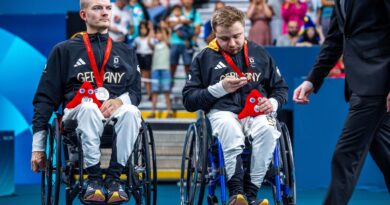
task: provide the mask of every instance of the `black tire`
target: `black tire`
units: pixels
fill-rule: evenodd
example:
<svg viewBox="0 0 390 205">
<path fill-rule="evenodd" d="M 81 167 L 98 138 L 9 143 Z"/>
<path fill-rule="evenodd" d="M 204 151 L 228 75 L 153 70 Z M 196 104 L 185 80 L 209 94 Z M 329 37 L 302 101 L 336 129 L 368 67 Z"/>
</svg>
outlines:
<svg viewBox="0 0 390 205">
<path fill-rule="evenodd" d="M 281 123 L 281 128 L 284 138 L 283 138 L 285 146 L 285 155 L 286 157 L 288 170 L 286 170 L 286 176 L 288 176 L 288 184 L 290 193 L 289 196 L 284 196 L 284 199 L 288 205 L 295 205 L 296 203 L 296 190 L 295 173 L 295 169 L 294 158 L 291 140 L 287 126 L 283 123 Z"/>
<path fill-rule="evenodd" d="M 281 139 L 279 138 L 277 143 L 278 149 L 279 167 L 275 168 L 274 165 L 275 167 L 274 155 L 273 157 L 271 169 L 274 169 L 272 179 L 268 179 L 274 182 L 272 184 L 271 182 L 273 197 L 274 201 L 274 205 L 280 205 L 282 204 L 283 198 L 281 198 L 282 201 L 278 201 L 277 198 L 277 189 L 276 185 L 275 176 L 281 176 L 281 171 L 280 167 L 284 166 L 283 165 L 283 160 L 281 156 L 281 142 L 280 144 Z M 280 189 L 280 193 L 282 196 L 282 192 Z M 281 181 L 283 180 L 282 178 Z"/>
<path fill-rule="evenodd" d="M 180 190 L 181 205 L 201 205 L 203 202 L 204 194 L 206 183 L 207 158 L 209 139 L 205 122 L 205 117 L 196 123 L 191 124 L 188 129 L 187 132 L 183 148 L 181 167 Z"/>
<path fill-rule="evenodd" d="M 149 141 L 148 146 L 149 144 L 149 149 L 151 158 L 150 159 L 152 175 L 151 184 L 151 192 L 152 192 L 150 196 L 152 197 L 151 201 L 152 205 L 156 205 L 157 203 L 157 169 L 156 156 L 154 138 L 153 133 L 150 125 L 148 124 L 146 124 L 148 137 Z"/>
<path fill-rule="evenodd" d="M 41 197 L 42 205 L 58 205 L 59 201 L 60 188 L 61 180 L 61 171 L 62 167 L 61 162 L 61 143 L 60 124 L 57 117 L 51 128 L 48 129 L 49 133 L 47 139 L 48 147 L 46 153 L 47 157 L 45 170 L 42 172 L 41 189 Z M 54 156 L 56 157 L 54 160 Z"/>
<path fill-rule="evenodd" d="M 129 174 L 131 187 L 131 191 L 134 197 L 137 205 L 138 204 L 151 205 L 151 191 L 152 187 L 150 157 L 149 152 L 150 154 L 149 147 L 149 139 L 147 133 L 147 129 L 143 123 L 142 131 L 138 137 L 135 143 L 134 149 L 131 158 L 131 163 L 129 166 Z"/>
<path fill-rule="evenodd" d="M 288 187 L 290 193 L 287 195 L 281 191 L 281 197 L 282 195 L 281 201 L 277 201 L 276 188 L 275 184 L 272 184 L 272 190 L 274 198 L 274 205 L 296 205 L 296 195 L 295 174 L 295 170 L 293 156 L 293 152 L 291 144 L 290 136 L 286 125 L 282 121 L 279 125 L 278 129 L 282 134 L 278 141 L 280 169 L 276 173 L 281 176 L 281 181 L 284 185 Z"/>
</svg>

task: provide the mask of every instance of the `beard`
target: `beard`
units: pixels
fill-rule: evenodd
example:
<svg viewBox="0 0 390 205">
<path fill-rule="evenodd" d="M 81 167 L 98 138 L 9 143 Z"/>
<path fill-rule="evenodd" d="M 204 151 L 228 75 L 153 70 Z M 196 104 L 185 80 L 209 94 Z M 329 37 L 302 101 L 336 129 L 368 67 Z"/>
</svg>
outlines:
<svg viewBox="0 0 390 205">
<path fill-rule="evenodd" d="M 288 34 L 293 37 L 296 37 L 298 35 L 298 31 L 288 31 Z"/>
</svg>

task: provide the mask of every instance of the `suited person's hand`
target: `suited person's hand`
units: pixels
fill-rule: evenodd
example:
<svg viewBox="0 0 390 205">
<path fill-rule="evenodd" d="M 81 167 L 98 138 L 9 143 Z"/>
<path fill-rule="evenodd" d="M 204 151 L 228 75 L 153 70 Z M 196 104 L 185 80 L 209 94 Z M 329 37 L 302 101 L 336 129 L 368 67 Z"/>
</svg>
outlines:
<svg viewBox="0 0 390 205">
<path fill-rule="evenodd" d="M 308 96 L 313 92 L 314 88 L 312 83 L 308 81 L 304 81 L 303 83 L 294 90 L 293 99 L 293 101 L 299 104 L 307 104 L 309 103 Z"/>
<path fill-rule="evenodd" d="M 390 112 L 390 91 L 389 93 L 386 100 L 387 110 L 387 112 Z"/>
</svg>

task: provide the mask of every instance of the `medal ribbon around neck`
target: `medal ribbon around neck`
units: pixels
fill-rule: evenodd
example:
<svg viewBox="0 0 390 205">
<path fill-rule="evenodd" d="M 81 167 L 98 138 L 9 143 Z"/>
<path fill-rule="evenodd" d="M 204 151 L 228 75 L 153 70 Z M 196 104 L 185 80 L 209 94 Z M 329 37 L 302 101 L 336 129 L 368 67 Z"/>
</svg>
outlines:
<svg viewBox="0 0 390 205">
<path fill-rule="evenodd" d="M 88 56 L 94 76 L 96 80 L 97 87 L 103 87 L 104 75 L 105 66 L 109 58 L 112 48 L 112 41 L 110 37 L 108 37 L 107 43 L 106 45 L 103 63 L 101 66 L 100 73 L 99 72 L 96 62 L 95 58 L 90 41 L 89 36 L 88 38 L 88 33 L 84 33 L 83 36 L 83 40 L 86 47 L 87 52 Z"/>
<path fill-rule="evenodd" d="M 218 47 L 221 53 L 226 61 L 232 69 L 236 72 L 239 77 L 246 77 L 245 75 L 237 66 L 233 61 L 229 54 L 224 51 L 221 48 L 217 42 Z M 246 41 L 244 44 L 243 50 L 244 48 L 244 56 L 246 65 L 248 69 L 248 72 L 249 70 L 251 74 L 252 73 L 252 69 L 251 71 L 249 64 L 248 49 Z M 249 82 L 252 79 L 248 79 Z"/>
</svg>

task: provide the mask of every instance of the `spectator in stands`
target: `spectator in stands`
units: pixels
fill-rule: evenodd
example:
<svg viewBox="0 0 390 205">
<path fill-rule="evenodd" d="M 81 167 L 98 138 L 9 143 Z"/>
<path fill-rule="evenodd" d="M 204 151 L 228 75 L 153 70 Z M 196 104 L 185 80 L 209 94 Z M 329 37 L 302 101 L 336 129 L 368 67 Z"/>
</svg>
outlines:
<svg viewBox="0 0 390 205">
<path fill-rule="evenodd" d="M 131 36 L 130 34 L 128 37 L 128 39 L 127 41 L 129 45 L 133 45 L 133 42 L 136 37 L 138 37 L 139 33 L 139 26 L 142 21 L 147 21 L 150 19 L 147 11 L 145 7 L 142 2 L 140 2 L 137 0 L 130 0 L 129 3 L 129 7 L 132 12 L 133 17 L 133 21 L 134 31 Z"/>
<path fill-rule="evenodd" d="M 174 23 L 175 23 L 175 25 L 172 29 L 172 31 L 176 32 L 178 36 L 184 40 L 185 42 L 186 47 L 190 47 L 190 43 L 191 39 L 194 35 L 194 30 L 188 25 L 192 23 L 194 23 L 193 22 L 185 17 L 182 12 L 182 7 L 179 5 L 174 5 L 171 10 L 171 14 L 168 19 L 169 22 Z"/>
<path fill-rule="evenodd" d="M 318 26 L 320 25 L 320 21 L 319 20 L 320 16 L 321 0 L 306 0 L 307 10 L 306 15 L 310 17 L 312 19 L 316 26 Z"/>
<path fill-rule="evenodd" d="M 276 46 L 295 46 L 298 39 L 299 30 L 297 21 L 293 20 L 292 20 L 288 22 L 288 33 L 281 36 L 277 39 Z"/>
<path fill-rule="evenodd" d="M 182 56 L 185 72 L 188 73 L 192 59 L 193 53 L 193 48 L 196 44 L 196 40 L 200 32 L 202 21 L 200 14 L 193 6 L 193 0 L 182 0 L 182 12 L 186 18 L 192 22 L 188 25 L 193 29 L 194 35 L 190 43 L 189 47 L 186 47 L 184 39 L 180 38 L 176 31 L 173 30 L 170 39 L 171 48 L 170 53 L 170 67 L 172 82 L 171 86 L 173 86 L 175 73 L 179 62 L 179 58 Z M 178 23 L 178 22 L 168 21 L 168 25 L 172 30 Z M 180 22 L 183 23 L 185 22 Z"/>
<path fill-rule="evenodd" d="M 335 1 L 333 0 L 321 0 L 322 7 L 321 8 L 320 22 L 323 34 L 326 36 L 328 32 L 330 23 L 331 16 L 335 5 Z"/>
<path fill-rule="evenodd" d="M 296 45 L 299 46 L 309 46 L 318 45 L 320 44 L 322 40 L 321 36 L 312 20 L 311 20 L 309 16 L 306 16 L 305 19 L 304 29 L 302 33 L 298 38 Z"/>
<path fill-rule="evenodd" d="M 270 22 L 273 15 L 272 9 L 267 5 L 266 0 L 250 0 L 250 4 L 246 13 L 248 19 L 249 18 L 250 20 L 252 25 L 249 31 L 249 40 L 250 40 L 260 45 L 271 45 L 272 43 L 272 39 L 270 27 Z"/>
<path fill-rule="evenodd" d="M 286 34 L 288 29 L 287 30 L 287 25 L 289 21 L 293 20 L 297 22 L 298 24 L 298 32 L 304 23 L 304 18 L 306 14 L 307 8 L 307 6 L 305 2 L 301 2 L 298 0 L 285 0 L 285 1 L 282 6 L 282 10 L 281 11 L 283 19 L 283 31 L 282 29 L 283 34 Z"/>
<path fill-rule="evenodd" d="M 109 34 L 113 41 L 118 42 L 125 42 L 128 34 L 130 36 L 133 31 L 133 24 L 131 11 L 127 8 L 126 9 L 127 2 L 128 4 L 127 0 L 116 0 L 116 2 L 115 3 L 111 3 L 112 7 L 111 26 L 110 24 L 109 30 Z"/>
<path fill-rule="evenodd" d="M 151 86 L 152 94 L 152 113 L 148 118 L 156 118 L 156 109 L 158 93 L 160 92 L 164 93 L 165 98 L 166 102 L 167 114 L 167 118 L 173 117 L 173 113 L 171 108 L 170 95 L 170 86 L 171 80 L 169 68 L 169 43 L 168 39 L 169 31 L 165 28 L 157 27 L 154 40 L 149 38 L 148 42 L 150 46 L 154 51 L 153 53 L 152 68 L 152 82 Z"/>
<path fill-rule="evenodd" d="M 147 1 L 143 0 L 143 3 L 147 9 L 150 19 L 154 26 L 157 26 L 160 21 L 166 13 L 168 9 L 168 7 L 166 7 L 162 4 L 161 4 L 160 0 L 149 0 Z"/>
<path fill-rule="evenodd" d="M 204 39 L 207 44 L 212 40 L 216 37 L 215 36 L 212 30 L 211 23 L 211 19 L 204 24 Z M 214 11 L 225 7 L 225 3 L 219 0 L 217 0 L 215 3 Z"/>
<path fill-rule="evenodd" d="M 141 71 L 141 75 L 142 79 L 144 82 L 144 86 L 149 99 L 151 98 L 150 77 L 151 71 L 151 67 L 153 50 L 152 49 L 148 43 L 148 39 L 152 37 L 154 32 L 153 31 L 153 26 L 151 22 L 142 21 L 139 25 L 139 36 L 134 39 L 133 46 L 135 47 L 138 61 Z"/>
<path fill-rule="evenodd" d="M 272 37 L 273 39 L 273 44 L 276 44 L 276 40 L 282 35 L 282 25 L 281 6 L 284 0 L 268 0 L 268 4 L 269 6 L 272 10 L 273 16 L 270 23 Z"/>
</svg>

